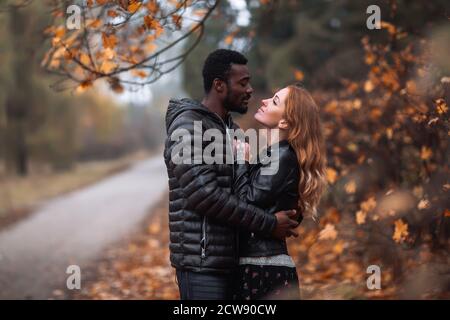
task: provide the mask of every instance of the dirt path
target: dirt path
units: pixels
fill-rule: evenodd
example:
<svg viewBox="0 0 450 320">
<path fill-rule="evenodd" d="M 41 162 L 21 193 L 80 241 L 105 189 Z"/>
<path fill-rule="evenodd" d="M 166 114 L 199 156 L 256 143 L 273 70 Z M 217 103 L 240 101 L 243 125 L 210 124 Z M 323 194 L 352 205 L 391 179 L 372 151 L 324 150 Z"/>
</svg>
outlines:
<svg viewBox="0 0 450 320">
<path fill-rule="evenodd" d="M 54 290 L 66 291 L 67 267 L 73 264 L 80 266 L 83 278 L 83 267 L 97 258 L 107 246 L 119 241 L 134 231 L 144 219 L 149 207 L 155 204 L 167 189 L 167 180 L 166 171 L 162 157 L 158 156 L 138 163 L 125 172 L 117 174 L 87 188 L 67 194 L 49 201 L 41 206 L 37 211 L 28 218 L 0 232 L 0 299 L 50 299 Z"/>
</svg>

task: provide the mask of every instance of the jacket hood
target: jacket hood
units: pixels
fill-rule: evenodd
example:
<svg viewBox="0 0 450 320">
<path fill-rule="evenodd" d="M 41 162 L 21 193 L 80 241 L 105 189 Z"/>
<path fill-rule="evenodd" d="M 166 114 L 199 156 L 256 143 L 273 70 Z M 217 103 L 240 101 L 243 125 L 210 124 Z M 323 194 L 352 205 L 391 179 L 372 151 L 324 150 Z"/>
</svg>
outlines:
<svg viewBox="0 0 450 320">
<path fill-rule="evenodd" d="M 165 119 L 166 129 L 166 133 L 173 121 L 181 114 L 189 110 L 195 110 L 196 112 L 200 112 L 221 124 L 219 116 L 209 110 L 202 104 L 198 101 L 193 99 L 187 98 L 180 99 L 170 99 Z M 226 122 L 233 127 L 236 127 L 232 119 L 230 114 L 228 114 Z"/>
<path fill-rule="evenodd" d="M 166 130 L 167 131 L 173 121 L 182 113 L 189 110 L 195 110 L 199 112 L 209 112 L 201 103 L 193 99 L 187 98 L 181 99 L 170 99 L 168 107 L 165 118 Z"/>
</svg>

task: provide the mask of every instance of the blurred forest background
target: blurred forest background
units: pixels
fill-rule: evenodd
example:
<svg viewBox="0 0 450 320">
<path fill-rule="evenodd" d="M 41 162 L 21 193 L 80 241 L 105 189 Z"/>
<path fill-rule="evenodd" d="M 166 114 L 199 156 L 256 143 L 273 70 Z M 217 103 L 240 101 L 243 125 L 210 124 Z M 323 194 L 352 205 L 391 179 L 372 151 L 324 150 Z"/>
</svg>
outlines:
<svg viewBox="0 0 450 320">
<path fill-rule="evenodd" d="M 43 70 L 41 63 L 51 44 L 43 40 L 43 31 L 51 23 L 46 5 L 34 1 L 30 6 L 0 12 L 0 154 L 2 166 L 0 172 L 3 185 L 16 185 L 28 176 L 74 171 L 79 164 L 123 158 L 140 150 L 157 150 L 164 138 L 163 119 L 168 97 L 187 95 L 200 100 L 203 94 L 201 67 L 208 52 L 220 47 L 242 51 L 248 58 L 255 91 L 248 114 L 235 117 L 243 128 L 258 127 L 253 117 L 261 99 L 272 95 L 274 91 L 293 82 L 300 82 L 312 92 L 321 109 L 328 159 L 327 177 L 329 185 L 319 209 L 320 222 L 304 221 L 300 229 L 300 239 L 289 240 L 289 250 L 297 262 L 303 298 L 356 299 L 375 298 L 449 298 L 450 286 L 449 126 L 450 72 L 450 6 L 447 0 L 425 1 L 389 0 L 384 1 L 268 0 L 220 1 L 206 21 L 204 35 L 180 67 L 160 81 L 138 90 L 119 93 L 115 86 L 93 86 L 81 94 L 73 90 L 57 92 L 50 87 L 56 77 Z M 141 234 L 132 242 L 110 250 L 98 269 L 98 276 L 75 297 L 86 298 L 177 298 L 177 292 L 168 258 L 167 201 L 164 197 L 152 210 L 152 215 Z M 366 285 L 368 265 L 379 265 L 382 271 L 382 290 L 368 290 Z M 368 30 L 366 8 L 373 3 L 381 8 L 381 29 Z M 0 202 L 5 209 L 14 192 L 9 186 L 8 193 L 0 191 Z M 142 98 L 148 87 L 151 99 Z M 189 47 L 196 40 L 188 40 L 182 46 Z M 174 79 L 179 79 L 179 86 L 172 86 Z M 128 5 L 141 2 L 129 1 Z"/>
</svg>

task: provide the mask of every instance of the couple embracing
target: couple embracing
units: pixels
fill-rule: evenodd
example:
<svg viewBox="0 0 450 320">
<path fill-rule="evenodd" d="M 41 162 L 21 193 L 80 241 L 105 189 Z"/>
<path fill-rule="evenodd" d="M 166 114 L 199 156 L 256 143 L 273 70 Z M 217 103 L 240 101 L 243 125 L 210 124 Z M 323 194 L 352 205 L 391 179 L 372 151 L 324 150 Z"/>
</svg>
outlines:
<svg viewBox="0 0 450 320">
<path fill-rule="evenodd" d="M 211 53 L 205 61 L 203 68 L 203 79 L 205 95 L 201 102 L 192 99 L 170 100 L 166 116 L 167 137 L 164 154 L 169 180 L 169 206 L 170 258 L 171 264 L 176 270 L 176 277 L 181 299 L 247 300 L 270 299 L 300 299 L 299 283 L 296 267 L 287 250 L 286 238 L 298 236 L 296 229 L 304 215 L 315 216 L 316 208 L 325 185 L 325 153 L 318 108 L 311 96 L 305 89 L 295 85 L 288 86 L 275 93 L 273 97 L 263 100 L 254 118 L 267 129 L 265 159 L 250 152 L 251 147 L 243 141 L 229 140 L 229 132 L 239 128 L 232 118 L 230 112 L 246 113 L 253 90 L 250 83 L 250 75 L 246 59 L 241 53 L 230 50 L 220 49 Z M 223 135 L 221 148 L 215 148 L 215 158 L 225 156 L 231 151 L 233 161 L 212 163 L 198 158 L 193 154 L 203 154 L 208 142 L 190 143 L 201 122 L 200 131 L 214 130 Z M 193 161 L 179 161 L 179 150 L 188 140 Z M 277 170 L 265 170 L 275 162 Z M 243 155 L 243 161 L 238 161 L 238 155 Z"/>
</svg>

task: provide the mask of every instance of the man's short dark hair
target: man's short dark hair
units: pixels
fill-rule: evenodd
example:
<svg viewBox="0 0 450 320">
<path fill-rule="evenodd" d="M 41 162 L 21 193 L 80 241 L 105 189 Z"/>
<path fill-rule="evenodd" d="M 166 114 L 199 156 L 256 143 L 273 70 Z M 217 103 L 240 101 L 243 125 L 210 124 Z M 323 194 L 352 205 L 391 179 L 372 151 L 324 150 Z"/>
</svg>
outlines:
<svg viewBox="0 0 450 320">
<path fill-rule="evenodd" d="M 212 87 L 213 81 L 217 78 L 227 82 L 228 79 L 228 74 L 231 68 L 231 64 L 239 64 L 243 65 L 247 64 L 247 58 L 239 52 L 231 50 L 225 49 L 218 49 L 209 54 L 205 61 L 202 72 L 203 76 L 204 89 L 206 93 L 209 93 Z"/>
</svg>

